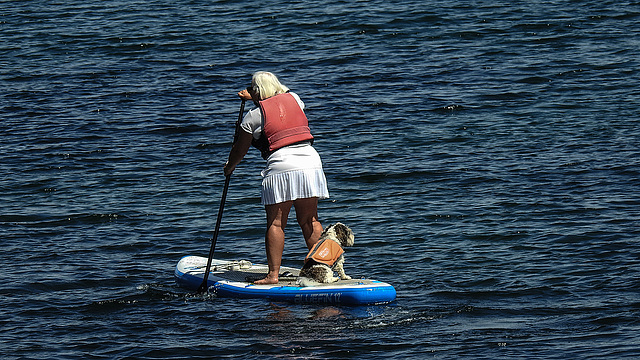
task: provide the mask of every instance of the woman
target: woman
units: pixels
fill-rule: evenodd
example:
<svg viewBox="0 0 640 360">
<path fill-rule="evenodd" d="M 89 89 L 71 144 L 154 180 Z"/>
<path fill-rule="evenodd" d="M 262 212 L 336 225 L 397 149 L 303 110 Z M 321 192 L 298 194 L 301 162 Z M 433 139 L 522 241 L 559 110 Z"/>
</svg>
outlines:
<svg viewBox="0 0 640 360">
<path fill-rule="evenodd" d="M 320 157 L 312 146 L 313 138 L 309 130 L 303 103 L 298 96 L 281 83 L 274 74 L 267 72 L 257 72 L 253 75 L 251 86 L 237 94 L 242 100 L 253 100 L 256 107 L 248 112 L 241 122 L 237 137 L 224 168 L 225 175 L 229 176 L 244 157 L 252 144 L 261 150 L 263 158 L 267 160 L 267 166 L 261 173 L 263 178 L 261 195 L 262 203 L 265 207 L 267 222 L 265 242 L 269 270 L 266 278 L 254 282 L 256 284 L 276 284 L 278 280 L 285 240 L 284 232 L 291 207 L 295 208 L 297 221 L 301 228 L 307 246 L 310 250 L 318 240 L 323 229 L 318 219 L 317 208 L 318 200 L 330 197 L 328 191 Z"/>
</svg>

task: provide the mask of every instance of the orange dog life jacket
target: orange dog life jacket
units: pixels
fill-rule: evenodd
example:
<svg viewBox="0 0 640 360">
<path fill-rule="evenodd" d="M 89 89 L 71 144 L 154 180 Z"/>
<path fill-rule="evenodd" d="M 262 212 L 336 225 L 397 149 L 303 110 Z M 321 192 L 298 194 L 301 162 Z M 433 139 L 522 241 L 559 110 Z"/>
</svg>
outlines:
<svg viewBox="0 0 640 360">
<path fill-rule="evenodd" d="M 335 241 L 331 239 L 323 239 L 318 242 L 309 252 L 305 259 L 305 264 L 309 261 L 316 261 L 314 262 L 325 264 L 329 266 L 333 266 L 338 259 L 344 252 L 341 246 Z"/>
</svg>

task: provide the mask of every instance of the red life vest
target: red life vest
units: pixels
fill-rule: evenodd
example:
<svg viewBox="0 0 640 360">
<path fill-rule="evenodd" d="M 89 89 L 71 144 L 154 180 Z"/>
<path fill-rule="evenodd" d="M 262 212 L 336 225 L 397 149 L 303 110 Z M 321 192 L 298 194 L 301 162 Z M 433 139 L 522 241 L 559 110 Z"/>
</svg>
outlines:
<svg viewBox="0 0 640 360">
<path fill-rule="evenodd" d="M 273 152 L 283 147 L 304 141 L 312 141 L 313 137 L 310 132 L 307 118 L 294 96 L 288 93 L 284 93 L 266 99 L 259 102 L 263 120 L 262 134 L 261 139 L 253 142 L 254 146 L 261 150 L 263 158 L 267 158 Z"/>
<path fill-rule="evenodd" d="M 341 246 L 335 241 L 331 239 L 328 238 L 321 240 L 317 243 L 314 246 L 309 252 L 305 259 L 305 264 L 309 261 L 316 261 L 314 262 L 325 264 L 329 266 L 333 266 L 338 259 L 344 252 Z"/>
</svg>

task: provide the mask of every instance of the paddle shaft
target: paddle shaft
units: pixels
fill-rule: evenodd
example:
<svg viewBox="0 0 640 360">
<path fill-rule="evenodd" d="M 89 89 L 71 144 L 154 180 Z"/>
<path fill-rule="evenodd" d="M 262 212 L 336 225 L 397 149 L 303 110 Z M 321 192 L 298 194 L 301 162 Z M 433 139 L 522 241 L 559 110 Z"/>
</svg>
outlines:
<svg viewBox="0 0 640 360">
<path fill-rule="evenodd" d="M 213 258 L 218 235 L 223 213 L 225 203 L 231 176 L 231 174 L 226 176 L 220 205 L 210 250 L 207 265 L 202 284 L 200 286 L 197 291 L 197 293 L 202 293 L 207 291 L 207 283 L 212 261 Z M 243 112 L 244 112 L 245 101 L 243 98 L 241 105 L 239 114 L 238 119 L 236 123 L 236 133 L 234 137 L 234 143 L 235 143 L 239 126 L 242 119 Z"/>
</svg>

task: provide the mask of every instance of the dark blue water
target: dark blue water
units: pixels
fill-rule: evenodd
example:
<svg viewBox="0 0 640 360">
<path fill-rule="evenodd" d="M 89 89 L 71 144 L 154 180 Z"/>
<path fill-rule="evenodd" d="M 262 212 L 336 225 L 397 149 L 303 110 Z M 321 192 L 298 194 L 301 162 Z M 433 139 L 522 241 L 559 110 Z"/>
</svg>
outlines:
<svg viewBox="0 0 640 360">
<path fill-rule="evenodd" d="M 0 234 L 3 281 L 0 287 L 0 354 L 7 359 L 208 359 L 212 358 L 487 359 L 630 359 L 640 357 L 640 171 L 640 3 L 632 1 L 316 1 L 0 1 L 1 158 L 0 181 Z M 342 220 L 356 231 L 356 246 L 347 251 L 346 273 L 390 281 L 399 294 L 394 305 L 362 308 L 283 304 L 192 295 L 174 286 L 173 268 L 182 255 L 208 253 L 224 180 L 222 168 L 230 147 L 239 105 L 236 94 L 257 70 L 273 71 L 306 102 L 318 152 L 322 155 L 332 197 L 319 205 L 323 224 Z M 264 217 L 259 201 L 259 172 L 263 163 L 254 149 L 233 176 L 215 256 L 264 262 L 263 237 Z M 291 218 L 284 265 L 299 266 L 306 252 L 300 232 Z"/>
</svg>

